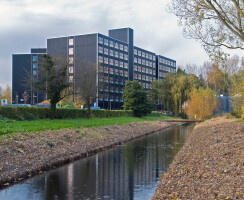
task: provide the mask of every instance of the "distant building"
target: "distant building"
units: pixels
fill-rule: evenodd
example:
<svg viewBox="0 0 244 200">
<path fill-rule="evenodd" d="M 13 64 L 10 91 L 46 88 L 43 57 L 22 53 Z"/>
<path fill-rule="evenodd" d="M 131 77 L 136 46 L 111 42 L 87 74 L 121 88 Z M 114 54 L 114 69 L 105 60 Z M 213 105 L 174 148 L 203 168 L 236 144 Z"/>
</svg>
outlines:
<svg viewBox="0 0 244 200">
<path fill-rule="evenodd" d="M 100 86 L 98 90 L 98 97 L 96 101 L 99 107 L 105 109 L 122 109 L 123 103 L 122 95 L 123 93 L 123 89 L 127 81 L 137 80 L 146 90 L 151 89 L 151 82 L 156 79 L 160 80 L 164 79 L 166 73 L 176 71 L 176 61 L 165 57 L 144 49 L 134 46 L 134 37 L 133 30 L 130 28 L 108 30 L 108 36 L 99 33 L 62 37 L 47 39 L 47 54 L 53 57 L 60 57 L 69 62 L 68 75 L 68 80 L 73 86 L 74 92 L 78 87 L 79 73 L 82 73 L 82 65 L 92 64 L 96 64 L 97 69 L 100 73 L 97 77 L 97 84 Z M 18 68 L 18 63 L 17 58 L 14 63 L 14 54 L 13 57 L 13 66 L 15 63 L 15 68 Z M 33 95 L 38 97 L 38 94 Z M 40 99 L 36 98 L 37 102 Z M 32 105 L 35 102 L 31 101 Z M 75 99 L 73 94 L 73 100 Z M 13 73 L 15 69 L 13 68 Z"/>
<path fill-rule="evenodd" d="M 33 89 L 32 84 L 26 84 L 31 80 L 26 80 L 31 77 L 33 77 L 33 81 L 37 80 L 38 68 L 38 66 L 41 62 L 43 53 L 44 54 L 46 54 L 46 48 L 31 48 L 31 53 L 27 54 L 13 54 L 12 57 L 12 102 L 13 104 L 17 104 L 24 103 L 24 100 L 23 95 L 24 91 L 28 91 L 29 97 L 26 103 L 29 104 L 35 104 L 44 100 L 44 95 Z"/>
</svg>

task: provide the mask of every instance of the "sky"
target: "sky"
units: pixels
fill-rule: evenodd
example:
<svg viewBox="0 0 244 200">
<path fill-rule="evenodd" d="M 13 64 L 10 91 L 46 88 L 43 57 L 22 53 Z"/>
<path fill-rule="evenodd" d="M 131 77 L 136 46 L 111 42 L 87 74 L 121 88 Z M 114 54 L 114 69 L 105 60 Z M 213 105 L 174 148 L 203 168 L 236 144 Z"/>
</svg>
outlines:
<svg viewBox="0 0 244 200">
<path fill-rule="evenodd" d="M 12 68 L 12 54 L 29 53 L 31 48 L 46 47 L 46 42 L 48 38 L 73 35 L 79 35 L 91 33 L 100 33 L 108 35 L 108 29 L 131 27 L 134 31 L 134 45 L 176 60 L 177 65 L 183 66 L 190 64 L 202 65 L 204 61 L 208 61 L 208 57 L 198 41 L 187 39 L 182 36 L 182 27 L 178 26 L 177 19 L 175 15 L 166 11 L 168 5 L 170 0 L 92 0 L 74 0 L 70 1 L 64 0 L 0 0 L 0 16 L 1 20 L 0 31 L 0 86 L 4 87 L 11 84 Z"/>
</svg>

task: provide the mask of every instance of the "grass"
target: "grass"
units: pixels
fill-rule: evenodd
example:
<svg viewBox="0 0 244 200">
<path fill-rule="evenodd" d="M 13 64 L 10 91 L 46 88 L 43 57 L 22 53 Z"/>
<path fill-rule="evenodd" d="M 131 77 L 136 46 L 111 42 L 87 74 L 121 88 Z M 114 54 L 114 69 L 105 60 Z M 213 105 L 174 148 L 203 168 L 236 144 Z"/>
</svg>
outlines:
<svg viewBox="0 0 244 200">
<path fill-rule="evenodd" d="M 93 128 L 102 127 L 100 126 L 116 125 L 114 124 L 121 125 L 126 124 L 134 122 L 147 121 L 151 121 L 161 119 L 172 119 L 173 117 L 164 116 L 162 117 L 144 117 L 140 118 L 132 117 L 125 117 L 107 118 L 103 118 L 83 119 L 85 118 L 79 119 L 67 119 L 45 120 L 23 121 L 8 121 L 4 122 L 4 121 L 0 122 L 0 140 L 8 138 L 17 133 L 27 134 L 31 132 L 36 132 L 48 130 L 52 130 L 53 131 L 63 129 L 74 129 Z"/>
</svg>

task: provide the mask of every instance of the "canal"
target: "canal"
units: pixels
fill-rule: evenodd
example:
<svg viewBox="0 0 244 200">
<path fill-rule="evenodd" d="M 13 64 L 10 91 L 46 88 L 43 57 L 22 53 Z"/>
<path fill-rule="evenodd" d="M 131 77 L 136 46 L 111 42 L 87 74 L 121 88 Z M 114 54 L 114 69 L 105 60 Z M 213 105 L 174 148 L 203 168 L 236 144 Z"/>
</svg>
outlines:
<svg viewBox="0 0 244 200">
<path fill-rule="evenodd" d="M 97 154 L 91 157 L 77 161 L 41 175 L 36 176 L 23 182 L 2 190 L 0 190 L 0 200 L 60 200 L 78 200 L 82 199 L 87 200 L 99 199 L 120 200 L 147 200 L 151 199 L 159 182 L 160 177 L 168 168 L 174 157 L 184 143 L 187 133 L 193 128 L 186 126 L 177 126 L 142 138 L 103 152 Z"/>
</svg>

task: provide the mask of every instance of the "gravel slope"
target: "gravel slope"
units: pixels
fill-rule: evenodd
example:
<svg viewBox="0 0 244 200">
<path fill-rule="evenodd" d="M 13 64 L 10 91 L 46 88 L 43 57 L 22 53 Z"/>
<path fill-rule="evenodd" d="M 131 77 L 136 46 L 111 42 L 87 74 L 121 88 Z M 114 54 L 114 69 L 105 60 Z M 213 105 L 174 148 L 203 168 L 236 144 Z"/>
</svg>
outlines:
<svg viewBox="0 0 244 200">
<path fill-rule="evenodd" d="M 152 200 L 171 199 L 244 199 L 244 122 L 239 122 L 227 119 L 223 117 L 219 117 L 199 124 L 195 127 L 193 133 L 189 135 L 186 143 L 178 153 L 170 167 L 168 172 L 161 177 L 161 182 Z"/>
</svg>

